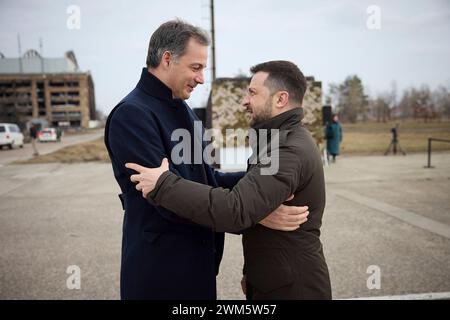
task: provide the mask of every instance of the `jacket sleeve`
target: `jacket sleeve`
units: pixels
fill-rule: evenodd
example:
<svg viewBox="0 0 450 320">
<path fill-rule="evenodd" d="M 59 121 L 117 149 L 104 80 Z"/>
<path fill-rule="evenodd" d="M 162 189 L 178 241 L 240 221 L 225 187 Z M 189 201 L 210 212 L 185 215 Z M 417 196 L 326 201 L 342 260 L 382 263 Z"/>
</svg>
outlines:
<svg viewBox="0 0 450 320">
<path fill-rule="evenodd" d="M 226 173 L 218 171 L 213 168 L 210 168 L 213 170 L 215 178 L 218 184 L 218 186 L 227 189 L 233 189 L 236 184 L 238 183 L 241 178 L 245 176 L 246 172 L 244 171 L 238 172 L 234 172 Z M 233 231 L 229 231 L 227 232 L 235 234 L 237 235 L 241 235 L 245 230 L 244 228 L 243 230 Z"/>
<path fill-rule="evenodd" d="M 273 175 L 264 175 L 263 166 L 259 164 L 252 168 L 231 190 L 222 187 L 216 188 L 183 179 L 168 171 L 163 173 L 158 180 L 155 189 L 146 197 L 151 204 L 162 206 L 182 217 L 205 226 L 212 227 L 215 231 L 234 232 L 248 228 L 262 220 L 275 209 L 281 205 L 297 188 L 301 174 L 301 161 L 292 147 L 279 147 L 279 170 Z"/>
<path fill-rule="evenodd" d="M 129 180 L 131 175 L 136 173 L 133 170 L 125 168 L 125 163 L 130 162 L 137 163 L 147 167 L 159 167 L 163 158 L 171 159 L 166 152 L 161 137 L 158 125 L 151 112 L 145 112 L 145 110 L 132 104 L 124 104 L 117 109 L 112 116 L 108 132 L 109 136 L 109 144 L 119 168 L 123 169 L 123 174 L 126 178 L 125 181 L 127 192 L 137 192 L 133 183 Z M 156 211 L 164 218 L 175 223 L 193 224 L 190 221 L 181 219 L 179 217 L 165 209 L 156 207 Z M 181 174 L 170 164 L 170 170 L 179 175 Z"/>
<path fill-rule="evenodd" d="M 214 172 L 214 176 L 219 186 L 223 188 L 232 189 L 239 181 L 242 177 L 244 177 L 246 172 L 242 171 L 243 172 L 234 172 L 226 173 L 215 170 L 211 168 Z"/>
</svg>

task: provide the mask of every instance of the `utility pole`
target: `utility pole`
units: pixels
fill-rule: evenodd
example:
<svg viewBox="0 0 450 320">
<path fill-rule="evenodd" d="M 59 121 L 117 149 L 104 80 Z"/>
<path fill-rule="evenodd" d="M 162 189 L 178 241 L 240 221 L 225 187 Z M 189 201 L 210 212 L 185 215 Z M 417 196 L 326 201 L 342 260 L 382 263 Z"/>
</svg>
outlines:
<svg viewBox="0 0 450 320">
<path fill-rule="evenodd" d="M 211 47 L 212 51 L 212 62 L 211 71 L 212 79 L 211 83 L 215 82 L 216 76 L 216 68 L 215 49 L 215 32 L 214 13 L 214 0 L 210 0 L 210 5 L 211 25 L 211 37 L 212 43 Z"/>
<path fill-rule="evenodd" d="M 44 60 L 43 55 L 43 42 L 42 38 L 39 38 L 40 59 L 41 67 L 41 73 L 44 73 L 44 63 L 43 58 Z"/>
<path fill-rule="evenodd" d="M 23 73 L 22 57 L 21 48 L 20 34 L 17 34 L 18 47 L 19 59 L 19 72 L 22 73 Z"/>
</svg>

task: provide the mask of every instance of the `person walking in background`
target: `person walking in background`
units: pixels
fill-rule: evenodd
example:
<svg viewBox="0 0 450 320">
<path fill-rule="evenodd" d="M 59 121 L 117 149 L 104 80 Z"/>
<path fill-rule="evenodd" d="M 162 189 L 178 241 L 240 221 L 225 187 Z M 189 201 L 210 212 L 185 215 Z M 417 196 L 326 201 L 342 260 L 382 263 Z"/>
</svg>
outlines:
<svg viewBox="0 0 450 320">
<path fill-rule="evenodd" d="M 342 141 L 343 134 L 342 133 L 342 128 L 338 118 L 337 114 L 333 114 L 332 118 L 332 122 L 327 124 L 326 130 L 327 150 L 327 157 L 332 156 L 332 161 L 335 162 L 336 160 L 336 156 L 340 154 L 340 144 Z"/>
<path fill-rule="evenodd" d="M 31 124 L 29 131 L 30 136 L 33 150 L 33 156 L 38 156 L 39 154 L 36 145 L 37 134 L 38 132 L 37 128 L 35 124 Z"/>
</svg>

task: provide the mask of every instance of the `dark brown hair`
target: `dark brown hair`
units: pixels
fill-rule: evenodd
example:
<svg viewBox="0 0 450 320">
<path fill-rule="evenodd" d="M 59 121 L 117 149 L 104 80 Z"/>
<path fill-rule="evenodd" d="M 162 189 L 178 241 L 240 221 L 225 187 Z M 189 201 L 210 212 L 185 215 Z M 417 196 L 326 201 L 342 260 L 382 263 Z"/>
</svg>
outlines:
<svg viewBox="0 0 450 320">
<path fill-rule="evenodd" d="M 280 60 L 281 61 L 270 61 L 255 65 L 250 70 L 252 74 L 256 74 L 258 72 L 265 72 L 269 74 L 264 84 L 270 89 L 272 95 L 273 94 L 278 91 L 284 90 L 289 93 L 289 99 L 294 103 L 302 104 L 303 98 L 306 91 L 307 85 L 306 79 L 300 69 L 292 62 Z"/>
</svg>

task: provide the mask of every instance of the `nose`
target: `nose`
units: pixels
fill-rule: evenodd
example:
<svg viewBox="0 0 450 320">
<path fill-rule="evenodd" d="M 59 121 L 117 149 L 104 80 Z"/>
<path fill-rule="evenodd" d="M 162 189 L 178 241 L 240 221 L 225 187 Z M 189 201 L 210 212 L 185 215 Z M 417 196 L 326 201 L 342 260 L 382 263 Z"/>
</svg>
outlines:
<svg viewBox="0 0 450 320">
<path fill-rule="evenodd" d="M 197 75 L 195 79 L 195 81 L 199 84 L 204 84 L 204 75 L 203 71 L 200 71 Z"/>
<path fill-rule="evenodd" d="M 242 101 L 242 105 L 245 107 L 247 107 L 249 104 L 249 98 L 248 94 L 246 95 L 245 95 Z"/>
</svg>

